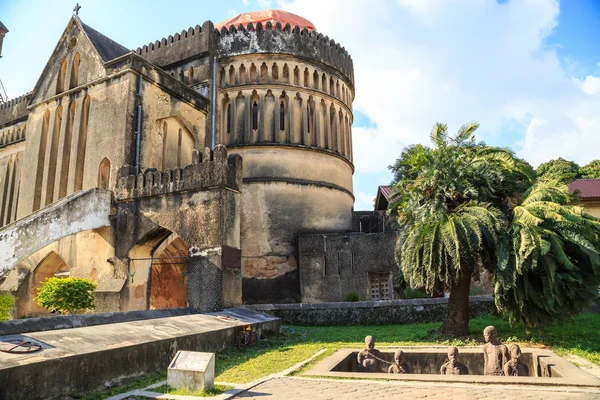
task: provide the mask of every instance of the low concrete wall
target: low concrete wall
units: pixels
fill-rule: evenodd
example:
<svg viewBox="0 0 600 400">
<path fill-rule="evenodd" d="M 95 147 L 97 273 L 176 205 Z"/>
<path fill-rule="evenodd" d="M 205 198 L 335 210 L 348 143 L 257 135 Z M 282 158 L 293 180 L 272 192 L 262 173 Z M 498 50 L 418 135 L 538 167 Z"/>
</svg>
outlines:
<svg viewBox="0 0 600 400">
<path fill-rule="evenodd" d="M 0 322 L 0 335 L 10 335 L 23 333 L 76 328 L 98 325 L 152 319 L 172 317 L 192 314 L 195 312 L 190 308 L 172 308 L 174 309 L 147 310 L 124 312 L 113 312 L 89 314 L 62 316 L 54 316 L 12 320 L 4 321 Z"/>
<path fill-rule="evenodd" d="M 9 354 L 0 352 L 0 399 L 23 400 L 71 399 L 68 393 L 82 393 L 112 385 L 116 382 L 150 372 L 165 371 L 178 350 L 216 352 L 225 347 L 235 346 L 237 333 L 250 323 L 263 335 L 276 334 L 280 331 L 281 320 L 251 310 L 234 308 L 211 314 L 200 314 L 77 328 L 66 331 L 62 330 L 30 333 L 26 335 L 0 336 L 0 341 L 17 339 L 37 342 L 44 348 L 41 352 L 30 354 Z"/>
<path fill-rule="evenodd" d="M 317 303 L 307 304 L 275 304 L 251 305 L 245 307 L 270 314 L 282 319 L 285 324 L 313 326 L 344 325 L 369 325 L 402 324 L 432 322 L 442 322 L 446 317 L 448 298 L 428 298 L 426 299 L 417 299 L 382 301 Z M 493 296 L 471 296 L 470 301 L 470 312 L 472 318 L 496 312 Z"/>
</svg>

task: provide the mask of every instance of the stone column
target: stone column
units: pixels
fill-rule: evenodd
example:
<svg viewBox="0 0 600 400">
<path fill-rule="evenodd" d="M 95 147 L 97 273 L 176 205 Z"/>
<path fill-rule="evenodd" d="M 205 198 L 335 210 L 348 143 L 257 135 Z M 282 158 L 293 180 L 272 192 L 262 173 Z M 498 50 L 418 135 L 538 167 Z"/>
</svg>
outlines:
<svg viewBox="0 0 600 400">
<path fill-rule="evenodd" d="M 222 285 L 221 249 L 212 249 L 205 251 L 201 251 L 193 247 L 189 249 L 187 272 L 188 285 L 187 288 L 187 296 L 188 306 L 199 312 L 213 312 L 222 310 L 223 306 Z"/>
</svg>

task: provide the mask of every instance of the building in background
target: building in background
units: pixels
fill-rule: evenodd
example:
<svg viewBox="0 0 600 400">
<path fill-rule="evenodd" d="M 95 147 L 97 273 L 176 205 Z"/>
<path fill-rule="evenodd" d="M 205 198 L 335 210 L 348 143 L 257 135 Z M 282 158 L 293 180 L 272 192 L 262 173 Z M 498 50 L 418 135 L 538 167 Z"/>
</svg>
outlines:
<svg viewBox="0 0 600 400">
<path fill-rule="evenodd" d="M 209 21 L 131 51 L 72 17 L 32 92 L 0 106 L 0 227 L 0 267 L 3 271 L 0 290 L 17 295 L 15 316 L 43 313 L 33 300 L 41 281 L 50 276 L 80 276 L 96 280 L 98 311 L 131 310 L 190 306 L 205 311 L 242 303 L 317 301 L 340 301 L 353 291 L 365 299 L 393 298 L 390 288 L 394 278 L 393 246 L 396 236 L 377 223 L 380 213 L 355 213 L 352 180 L 354 170 L 352 140 L 354 81 L 352 59 L 344 48 L 322 34 L 308 21 L 287 12 L 273 10 L 242 15 L 215 26 Z"/>
</svg>

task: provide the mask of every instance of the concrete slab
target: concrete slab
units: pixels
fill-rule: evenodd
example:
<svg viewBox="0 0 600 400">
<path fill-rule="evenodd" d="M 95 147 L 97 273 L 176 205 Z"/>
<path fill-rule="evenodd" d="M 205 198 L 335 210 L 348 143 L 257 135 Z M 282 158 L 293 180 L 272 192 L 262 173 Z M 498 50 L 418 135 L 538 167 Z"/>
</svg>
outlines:
<svg viewBox="0 0 600 400">
<path fill-rule="evenodd" d="M 280 319 L 244 308 L 238 308 L 210 314 L 200 314 L 94 326 L 62 330 L 35 332 L 17 336 L 22 339 L 40 342 L 43 348 L 42 352 L 27 354 L 14 354 L 0 353 L 0 399 L 43 399 L 58 398 L 68 391 L 83 392 L 102 388 L 120 380 L 151 372 L 166 371 L 169 363 L 178 350 L 215 352 L 225 347 L 235 345 L 236 331 L 249 324 L 262 334 L 274 334 L 280 331 Z M 15 336 L 1 336 L 0 341 L 13 338 Z"/>
</svg>

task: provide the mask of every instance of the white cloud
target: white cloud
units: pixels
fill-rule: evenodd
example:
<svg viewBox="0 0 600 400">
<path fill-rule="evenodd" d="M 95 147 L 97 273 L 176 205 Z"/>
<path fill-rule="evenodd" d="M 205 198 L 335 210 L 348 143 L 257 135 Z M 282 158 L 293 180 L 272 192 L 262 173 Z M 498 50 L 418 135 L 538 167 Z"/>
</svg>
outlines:
<svg viewBox="0 0 600 400">
<path fill-rule="evenodd" d="M 581 87 L 584 92 L 590 95 L 594 95 L 600 93 L 600 77 L 595 77 L 590 75 L 585 78 L 585 80 L 581 83 Z"/>
<path fill-rule="evenodd" d="M 248 6 L 250 3 L 250 1 L 248 0 L 242 0 L 242 2 L 244 6 Z"/>
<path fill-rule="evenodd" d="M 568 62 L 560 59 L 555 48 L 545 45 L 545 41 L 558 24 L 559 0 L 529 0 L 500 3 L 487 0 L 434 1 L 430 0 L 401 0 L 374 3 L 366 0 L 294 1 L 285 4 L 284 8 L 310 20 L 321 31 L 346 47 L 354 61 L 356 92 L 354 108 L 367 116 L 374 124 L 375 128 L 358 128 L 353 131 L 354 154 L 357 173 L 385 171 L 407 144 L 428 143 L 428 135 L 435 122 L 447 122 L 453 131 L 469 120 L 481 122 L 479 137 L 487 142 L 510 146 L 534 165 L 559 155 L 583 163 L 598 157 L 600 117 L 600 96 L 589 96 L 600 92 L 600 78 L 589 76 L 583 81 L 575 79 Z M 527 127 L 519 138 L 504 131 L 507 125 Z M 357 189 L 375 193 L 375 184 L 357 182 Z"/>
</svg>

